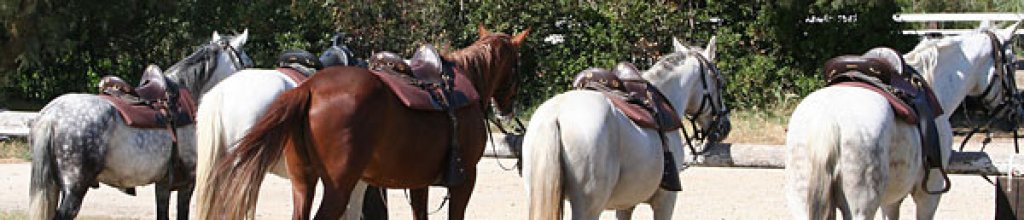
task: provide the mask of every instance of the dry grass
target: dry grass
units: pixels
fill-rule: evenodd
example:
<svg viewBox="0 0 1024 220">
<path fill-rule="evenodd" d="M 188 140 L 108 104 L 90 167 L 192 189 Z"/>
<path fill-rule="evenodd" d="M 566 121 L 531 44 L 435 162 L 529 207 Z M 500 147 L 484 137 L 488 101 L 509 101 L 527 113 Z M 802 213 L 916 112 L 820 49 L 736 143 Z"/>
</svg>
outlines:
<svg viewBox="0 0 1024 220">
<path fill-rule="evenodd" d="M 768 144 L 785 144 L 786 125 L 793 108 L 777 108 L 766 110 L 737 110 L 730 115 L 730 120 L 733 128 L 725 142 L 728 143 L 745 143 Z"/>
<path fill-rule="evenodd" d="M 4 140 L 0 140 L 0 163 L 11 162 L 22 162 L 31 160 L 31 155 L 28 144 L 27 140 L 24 138 L 12 138 Z"/>
<path fill-rule="evenodd" d="M 14 220 L 29 219 L 28 214 L 24 211 L 0 211 L 0 220 Z M 133 218 L 119 218 L 104 216 L 79 216 L 75 219 L 84 220 L 128 220 Z"/>
</svg>

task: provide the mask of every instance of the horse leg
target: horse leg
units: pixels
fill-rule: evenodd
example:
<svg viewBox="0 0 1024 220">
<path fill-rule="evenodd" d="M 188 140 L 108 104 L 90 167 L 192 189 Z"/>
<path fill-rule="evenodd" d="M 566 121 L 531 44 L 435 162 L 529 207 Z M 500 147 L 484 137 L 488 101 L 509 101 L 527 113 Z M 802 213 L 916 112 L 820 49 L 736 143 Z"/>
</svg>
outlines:
<svg viewBox="0 0 1024 220">
<path fill-rule="evenodd" d="M 851 172 L 842 172 L 839 178 L 842 180 L 839 182 L 841 189 L 833 189 L 833 201 L 835 205 L 842 213 L 843 219 L 858 220 L 874 219 L 876 213 L 880 207 L 884 183 L 880 180 L 883 180 L 881 172 L 877 171 L 880 167 L 873 171 L 867 171 L 868 167 L 860 167 L 856 168 L 847 168 Z M 867 166 L 879 166 L 880 163 L 875 163 Z M 833 214 L 830 218 L 835 219 Z"/>
<path fill-rule="evenodd" d="M 191 198 L 195 188 L 195 185 L 191 184 L 183 189 L 178 190 L 177 195 L 177 213 L 176 215 L 178 220 L 188 220 L 190 213 L 190 206 Z"/>
<path fill-rule="evenodd" d="M 155 189 L 156 209 L 157 215 L 156 219 L 161 220 L 169 220 L 168 208 L 169 210 L 169 201 L 171 192 L 169 184 L 165 181 L 157 181 Z"/>
<path fill-rule="evenodd" d="M 82 201 L 88 189 L 88 187 L 84 184 L 75 184 L 71 186 L 64 185 L 62 192 L 62 196 L 59 208 L 54 219 L 63 220 L 67 219 L 68 220 L 75 219 L 79 212 L 81 207 Z"/>
<path fill-rule="evenodd" d="M 363 199 L 366 195 L 366 190 L 368 186 L 367 182 L 362 181 L 358 181 L 352 191 L 350 195 L 348 206 L 346 210 L 342 219 L 349 220 L 358 220 L 362 219 L 362 212 L 364 204 L 363 203 Z"/>
<path fill-rule="evenodd" d="M 411 207 L 413 211 L 413 215 L 415 220 L 427 220 L 427 203 L 429 194 L 429 190 L 428 186 L 423 188 L 415 189 L 409 189 L 410 203 Z"/>
<path fill-rule="evenodd" d="M 659 188 L 649 203 L 653 211 L 654 216 L 653 216 L 655 220 L 668 220 L 672 219 L 674 207 L 676 201 L 677 193 L 672 191 L 667 191 Z"/>
<path fill-rule="evenodd" d="M 899 200 L 891 204 L 886 204 L 881 207 L 882 209 L 882 215 L 883 213 L 885 219 L 890 220 L 897 220 L 899 219 L 900 209 L 903 199 L 899 199 Z"/>
<path fill-rule="evenodd" d="M 308 162 L 308 158 L 296 151 L 294 147 L 286 147 L 284 152 L 287 171 L 292 185 L 293 203 L 293 219 L 298 220 L 304 220 L 309 219 L 316 187 L 318 177 L 312 169 L 312 165 Z"/>
<path fill-rule="evenodd" d="M 616 219 L 621 220 L 630 220 L 632 216 L 634 210 L 636 206 L 631 207 L 626 209 L 616 211 Z"/>
<path fill-rule="evenodd" d="M 315 214 L 315 219 L 328 219 L 332 220 L 341 218 L 346 213 L 352 190 L 355 188 L 356 182 L 356 178 L 352 178 L 350 179 L 341 181 L 341 182 L 325 181 L 324 188 L 324 194 L 322 198 L 320 206 L 316 215 Z"/>
<path fill-rule="evenodd" d="M 916 215 L 917 219 L 933 219 L 936 210 L 941 198 L 941 194 L 929 194 L 918 185 L 913 192 L 912 196 L 916 205 Z M 941 189 L 945 184 L 941 173 L 936 169 L 932 169 L 927 172 L 931 172 L 929 176 L 927 186 L 931 189 Z"/>
<path fill-rule="evenodd" d="M 373 186 L 368 186 L 365 191 L 362 211 L 365 219 L 371 219 L 388 220 L 388 215 L 387 198 L 385 195 L 386 189 Z"/>
<path fill-rule="evenodd" d="M 475 166 L 470 166 L 465 169 L 466 173 L 466 181 L 462 184 L 456 187 L 449 189 L 450 198 L 449 215 L 449 219 L 460 220 L 465 218 L 465 213 L 474 188 L 477 175 L 477 172 Z"/>
</svg>

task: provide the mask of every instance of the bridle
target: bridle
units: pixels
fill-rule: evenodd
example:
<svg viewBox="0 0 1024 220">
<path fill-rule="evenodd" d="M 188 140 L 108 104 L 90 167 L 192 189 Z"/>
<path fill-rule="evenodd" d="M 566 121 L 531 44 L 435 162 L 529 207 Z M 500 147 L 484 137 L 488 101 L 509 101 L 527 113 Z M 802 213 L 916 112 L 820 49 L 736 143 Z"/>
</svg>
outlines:
<svg viewBox="0 0 1024 220">
<path fill-rule="evenodd" d="M 494 124 L 497 129 L 501 132 L 506 139 L 509 137 L 517 137 L 521 138 L 526 132 L 526 127 L 516 115 L 515 110 L 516 101 L 512 99 L 512 112 L 505 116 L 494 97 L 487 99 L 480 99 L 480 105 L 484 110 L 484 118 L 485 130 L 492 148 L 493 152 L 497 152 L 497 147 L 494 143 L 494 138 L 489 124 Z M 521 176 L 521 153 L 514 149 L 510 149 L 513 155 L 518 160 L 514 166 L 507 166 L 498 161 L 499 168 L 509 172 L 513 169 L 518 169 Z M 498 93 L 503 94 L 514 91 L 504 91 L 510 88 L 517 88 L 519 82 L 515 79 L 510 79 L 513 83 L 506 88 L 499 88 Z M 518 72 L 519 68 L 521 64 L 517 53 L 512 72 Z M 509 119 L 502 118 L 511 118 L 514 123 L 511 129 L 506 127 L 504 121 Z M 477 71 L 477 79 L 483 79 L 482 73 Z M 494 48 L 489 44 L 482 45 L 488 50 Z M 489 105 L 485 105 L 485 101 L 489 101 Z M 507 42 L 509 39 L 501 39 Z"/>
<path fill-rule="evenodd" d="M 251 59 L 243 59 L 244 51 L 237 49 L 231 45 L 228 39 L 223 38 L 219 40 L 211 42 L 201 49 L 211 51 L 213 55 L 206 55 L 211 57 L 204 63 L 205 67 L 197 77 L 202 79 L 202 82 L 207 82 L 213 75 L 212 71 L 215 71 L 218 63 L 216 58 L 219 56 L 218 49 L 227 51 L 232 64 L 238 71 L 253 65 Z M 175 120 L 168 120 L 167 127 L 171 134 L 172 140 L 172 145 L 170 158 L 172 162 L 169 162 L 167 168 L 168 177 L 167 177 L 169 183 L 174 184 L 176 178 L 174 174 L 177 169 L 176 160 L 175 158 L 179 158 L 178 151 L 178 145 L 176 125 Z M 179 86 L 177 81 L 169 80 L 167 85 L 169 89 L 168 95 L 172 97 L 168 100 L 177 100 L 178 94 L 177 89 Z M 203 87 L 198 82 L 189 82 L 196 85 L 189 85 L 195 88 L 199 88 Z M 169 106 L 174 109 L 175 102 L 165 102 L 164 106 Z M 165 116 L 168 114 L 165 109 L 162 111 Z M 199 96 L 194 96 L 193 99 L 197 98 Z"/>
<path fill-rule="evenodd" d="M 714 64 L 698 52 L 690 52 L 688 55 L 694 56 L 699 62 L 699 70 L 701 78 L 701 84 L 703 92 L 700 105 L 695 113 L 685 115 L 686 119 L 690 122 L 690 129 L 681 129 L 687 144 L 693 156 L 700 156 L 707 152 L 708 146 L 706 145 L 701 151 L 697 151 L 692 142 L 698 141 L 707 144 L 708 139 L 714 135 L 725 135 L 721 132 L 730 132 L 724 126 L 730 112 L 722 97 L 722 90 L 726 84 L 723 76 Z M 706 127 L 698 126 L 697 120 L 706 113 L 706 108 L 710 108 L 708 112 L 711 114 L 712 122 Z M 716 88 L 720 90 L 716 95 L 712 95 L 709 86 L 708 78 L 710 74 L 717 86 Z M 687 130 L 694 131 L 691 136 Z"/>
<path fill-rule="evenodd" d="M 241 70 L 246 68 L 250 68 L 254 66 L 252 59 L 245 59 L 241 56 L 244 54 L 244 50 L 233 47 L 227 39 L 221 39 L 215 42 L 222 50 L 227 50 L 233 65 L 237 70 Z"/>
<path fill-rule="evenodd" d="M 979 96 L 970 96 L 968 102 L 982 103 L 985 110 L 987 119 L 985 123 L 979 126 L 973 126 L 959 147 L 962 152 L 966 144 L 973 135 L 980 131 L 981 127 L 986 127 L 986 134 L 991 134 L 991 125 L 996 119 L 1010 116 L 1013 127 L 1015 152 L 1019 152 L 1019 146 L 1018 141 L 1019 135 L 1016 128 L 1020 125 L 1020 118 L 1017 114 L 1022 114 L 1016 110 L 1021 106 L 1022 100 L 1021 94 L 1017 91 L 1014 75 L 1014 69 L 1015 61 L 1006 56 L 1004 53 L 1008 46 L 1001 43 L 998 38 L 993 32 L 986 30 L 984 33 L 989 37 L 992 48 L 992 57 L 996 70 L 994 74 L 996 74 L 988 84 L 984 91 Z M 998 83 L 1002 90 L 1001 94 L 991 92 Z M 987 135 L 983 143 L 982 150 L 992 139 Z"/>
<path fill-rule="evenodd" d="M 219 51 L 226 51 L 232 64 L 236 71 L 239 71 L 243 69 L 253 67 L 252 59 L 246 59 L 244 50 L 235 47 L 231 45 L 229 39 L 225 38 L 223 38 L 211 42 L 203 47 L 202 50 L 210 51 L 208 56 L 209 56 L 204 64 L 205 66 L 201 72 L 197 73 L 196 79 L 201 80 L 194 83 L 209 81 L 218 65 L 217 59 L 220 55 Z M 197 88 L 201 88 L 203 85 L 188 85 Z"/>
</svg>

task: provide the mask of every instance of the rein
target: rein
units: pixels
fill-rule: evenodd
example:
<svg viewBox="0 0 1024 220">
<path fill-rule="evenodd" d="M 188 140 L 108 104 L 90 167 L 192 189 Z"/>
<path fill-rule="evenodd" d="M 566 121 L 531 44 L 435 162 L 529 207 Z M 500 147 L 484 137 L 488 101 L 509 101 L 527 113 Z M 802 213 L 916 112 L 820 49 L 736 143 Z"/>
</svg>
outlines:
<svg viewBox="0 0 1024 220">
<path fill-rule="evenodd" d="M 696 113 L 685 115 L 686 118 L 690 123 L 691 130 L 695 133 L 691 136 L 686 129 L 681 129 L 686 140 L 687 145 L 694 157 L 704 155 L 709 147 L 704 147 L 701 151 L 697 151 L 693 143 L 695 140 L 705 144 L 711 135 L 721 131 L 721 125 L 728 116 L 731 111 L 725 106 L 720 93 L 718 96 L 718 103 L 716 103 L 710 92 L 707 77 L 708 73 L 714 74 L 715 80 L 720 90 L 725 87 L 719 71 L 716 66 L 699 53 L 695 52 L 688 53 L 694 56 L 698 59 L 700 66 L 701 85 L 703 89 L 701 102 Z M 710 113 L 713 118 L 712 122 L 708 128 L 702 128 L 698 126 L 697 121 L 703 114 L 705 108 L 710 108 Z"/>
<path fill-rule="evenodd" d="M 1016 89 L 1015 81 L 1011 66 L 1015 63 L 1002 53 L 1007 45 L 1003 45 L 998 39 L 992 31 L 984 31 L 991 41 L 992 51 L 992 56 L 996 70 L 995 74 L 998 74 L 988 85 L 981 95 L 968 98 L 979 99 L 984 105 L 986 112 L 987 119 L 981 126 L 972 126 L 972 128 L 962 142 L 959 150 L 963 151 L 967 143 L 974 134 L 979 132 L 982 127 L 988 128 L 985 130 L 986 136 L 983 142 L 982 151 L 991 141 L 991 125 L 997 118 L 1011 114 L 1016 113 L 1014 107 L 1020 106 L 1022 101 L 1021 96 Z M 1020 121 L 1014 116 L 1012 122 L 1014 137 L 1014 145 L 1015 153 L 1019 153 L 1019 144 L 1018 140 L 1020 136 L 1016 128 L 1020 125 Z M 1003 90 L 1001 100 L 995 100 L 989 99 L 989 95 L 996 84 L 997 79 Z M 991 103 L 997 101 L 1002 101 L 997 105 L 991 108 Z"/>
</svg>

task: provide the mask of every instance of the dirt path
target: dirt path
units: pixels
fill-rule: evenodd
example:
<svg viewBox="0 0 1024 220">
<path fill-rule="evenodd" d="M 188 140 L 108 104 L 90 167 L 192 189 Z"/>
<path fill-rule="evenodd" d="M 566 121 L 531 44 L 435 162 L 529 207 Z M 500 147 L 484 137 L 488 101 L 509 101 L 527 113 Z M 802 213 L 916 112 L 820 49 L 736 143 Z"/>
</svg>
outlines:
<svg viewBox="0 0 1024 220">
<path fill-rule="evenodd" d="M 681 173 L 684 189 L 677 202 L 674 219 L 789 219 L 782 190 L 784 176 L 782 170 L 773 169 L 692 168 Z M 480 165 L 481 177 L 467 214 L 468 219 L 525 219 L 527 210 L 522 181 L 514 171 L 502 171 L 494 159 L 486 158 Z M 976 176 L 954 175 L 952 179 L 954 187 L 942 200 L 936 219 L 991 219 L 994 213 L 993 188 L 981 178 Z M 83 215 L 153 219 L 154 213 L 153 187 L 138 188 L 139 196 L 131 197 L 109 187 L 103 186 L 89 192 L 81 211 Z M 30 165 L 26 163 L 0 164 L 0 211 L 25 211 L 28 207 L 28 190 Z M 262 190 L 258 211 L 258 219 L 290 219 L 291 205 L 288 181 L 275 177 L 268 177 Z M 411 219 L 406 197 L 403 190 L 388 190 L 392 219 Z M 434 189 L 431 195 L 431 210 L 439 206 L 444 189 Z M 914 210 L 913 203 L 908 199 L 901 210 L 903 218 L 912 218 Z M 641 206 L 635 213 L 637 219 L 651 219 L 651 210 L 646 206 Z M 434 219 L 447 219 L 447 209 L 430 216 Z M 605 212 L 601 219 L 613 219 L 614 212 Z M 511 164 L 512 160 L 501 160 L 506 164 Z"/>
</svg>

